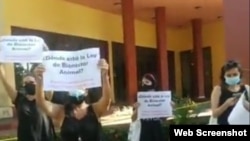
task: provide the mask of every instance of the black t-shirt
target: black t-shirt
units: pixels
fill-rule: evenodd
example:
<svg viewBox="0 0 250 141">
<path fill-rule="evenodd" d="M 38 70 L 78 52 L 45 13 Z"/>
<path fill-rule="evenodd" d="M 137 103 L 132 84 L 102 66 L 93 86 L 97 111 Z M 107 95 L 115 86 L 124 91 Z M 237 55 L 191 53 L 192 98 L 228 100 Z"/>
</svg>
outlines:
<svg viewBox="0 0 250 141">
<path fill-rule="evenodd" d="M 18 122 L 18 126 L 17 133 L 18 141 L 54 141 L 55 139 L 55 134 L 53 125 L 52 120 L 41 111 L 36 104 L 35 100 L 31 101 L 28 100 L 25 96 L 25 94 L 19 92 L 14 102 L 17 112 Z"/>
</svg>

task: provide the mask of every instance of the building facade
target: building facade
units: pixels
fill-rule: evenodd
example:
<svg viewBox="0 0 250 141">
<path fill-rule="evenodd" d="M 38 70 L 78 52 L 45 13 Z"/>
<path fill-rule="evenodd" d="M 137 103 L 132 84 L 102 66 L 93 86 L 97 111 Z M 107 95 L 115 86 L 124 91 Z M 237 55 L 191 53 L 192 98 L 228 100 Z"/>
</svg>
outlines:
<svg viewBox="0 0 250 141">
<path fill-rule="evenodd" d="M 113 99 L 117 101 L 128 101 L 132 102 L 138 89 L 140 78 L 144 73 L 152 72 L 158 76 L 159 82 L 159 89 L 166 90 L 171 90 L 175 94 L 181 96 L 189 96 L 198 99 L 209 99 L 211 90 L 213 86 L 219 83 L 219 71 L 226 59 L 235 59 L 242 62 L 245 71 L 245 75 L 249 76 L 249 13 L 248 0 L 223 0 L 224 11 L 223 18 L 219 18 L 210 23 L 202 24 L 202 17 L 193 19 L 190 19 L 190 23 L 183 27 L 166 27 L 167 20 L 165 7 L 156 7 L 154 11 L 155 17 L 155 23 L 150 23 L 135 19 L 134 13 L 133 0 L 122 1 L 121 15 L 114 14 L 91 8 L 65 0 L 45 0 L 39 1 L 27 0 L 20 2 L 13 0 L 3 0 L 0 2 L 2 11 L 0 16 L 1 26 L 0 35 L 37 35 L 43 37 L 51 49 L 56 50 L 60 49 L 69 50 L 74 50 L 98 46 L 101 50 L 102 56 L 108 60 L 110 67 L 111 83 L 113 87 Z M 5 78 L 15 87 L 16 83 L 15 76 L 15 69 L 13 64 L 4 64 Z M 11 106 L 11 103 L 6 94 L 6 92 L 0 83 L 0 99 L 1 106 Z M 232 7 L 236 5 L 240 5 L 241 9 Z M 235 17 L 239 19 L 235 23 Z"/>
</svg>

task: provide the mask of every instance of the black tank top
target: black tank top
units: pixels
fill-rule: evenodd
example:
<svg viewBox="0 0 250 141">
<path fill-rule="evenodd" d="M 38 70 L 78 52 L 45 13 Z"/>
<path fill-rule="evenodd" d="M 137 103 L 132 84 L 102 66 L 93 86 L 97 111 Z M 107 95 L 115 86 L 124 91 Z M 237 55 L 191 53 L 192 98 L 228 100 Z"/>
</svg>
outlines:
<svg viewBox="0 0 250 141">
<path fill-rule="evenodd" d="M 102 130 L 101 125 L 94 111 L 92 106 L 89 106 L 87 110 L 87 115 L 83 118 L 79 120 L 72 116 L 73 108 L 73 107 L 69 105 L 70 106 L 65 106 L 65 117 L 63 123 L 61 127 L 61 133 L 62 141 L 102 141 Z"/>
<path fill-rule="evenodd" d="M 221 87 L 221 95 L 219 101 L 219 106 L 220 106 L 229 98 L 233 97 L 233 94 L 236 93 L 243 93 L 246 89 L 244 85 L 243 85 L 239 88 L 241 89 L 237 92 L 233 92 L 229 91 L 226 87 Z M 228 118 L 230 114 L 234 107 L 235 106 L 230 106 L 232 107 L 228 107 L 228 109 L 223 112 L 218 118 L 218 124 L 221 125 L 229 125 L 228 120 Z"/>
<path fill-rule="evenodd" d="M 18 141 L 55 141 L 56 137 L 53 125 L 51 118 L 47 116 L 37 107 L 36 102 L 35 100 L 31 101 L 29 101 L 23 93 L 19 92 L 14 102 L 17 111 L 18 121 L 18 126 L 17 133 Z"/>
</svg>

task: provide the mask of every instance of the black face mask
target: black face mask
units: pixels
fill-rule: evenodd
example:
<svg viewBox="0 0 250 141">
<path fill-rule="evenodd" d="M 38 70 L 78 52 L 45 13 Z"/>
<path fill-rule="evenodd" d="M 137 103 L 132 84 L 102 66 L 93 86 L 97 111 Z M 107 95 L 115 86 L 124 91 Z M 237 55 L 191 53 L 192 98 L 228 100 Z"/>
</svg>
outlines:
<svg viewBox="0 0 250 141">
<path fill-rule="evenodd" d="M 78 105 L 83 104 L 81 103 L 85 101 L 85 96 L 83 95 L 81 95 L 76 97 L 74 96 L 69 96 L 69 104 Z"/>
<path fill-rule="evenodd" d="M 147 91 L 154 90 L 155 89 L 153 85 L 144 85 L 142 86 L 141 87 L 141 91 Z"/>
<path fill-rule="evenodd" d="M 27 95 L 35 95 L 35 84 L 31 83 L 26 83 L 28 84 L 25 84 L 24 88 L 26 92 Z"/>
</svg>

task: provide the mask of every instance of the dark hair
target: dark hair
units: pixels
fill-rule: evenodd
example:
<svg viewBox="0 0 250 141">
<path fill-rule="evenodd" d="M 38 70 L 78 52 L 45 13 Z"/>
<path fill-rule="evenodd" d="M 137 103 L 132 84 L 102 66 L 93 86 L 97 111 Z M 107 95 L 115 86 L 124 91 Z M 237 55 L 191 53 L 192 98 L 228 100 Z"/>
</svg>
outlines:
<svg viewBox="0 0 250 141">
<path fill-rule="evenodd" d="M 224 65 L 223 65 L 221 69 L 220 78 L 221 84 L 225 86 L 226 85 L 228 84 L 225 83 L 225 79 L 224 77 L 226 72 L 232 69 L 237 68 L 239 70 L 240 74 L 240 78 L 244 77 L 242 75 L 242 69 L 240 63 L 237 63 L 239 62 L 232 60 L 227 61 Z"/>
</svg>

